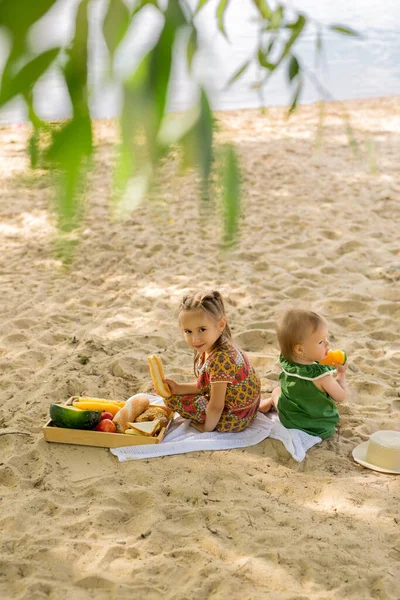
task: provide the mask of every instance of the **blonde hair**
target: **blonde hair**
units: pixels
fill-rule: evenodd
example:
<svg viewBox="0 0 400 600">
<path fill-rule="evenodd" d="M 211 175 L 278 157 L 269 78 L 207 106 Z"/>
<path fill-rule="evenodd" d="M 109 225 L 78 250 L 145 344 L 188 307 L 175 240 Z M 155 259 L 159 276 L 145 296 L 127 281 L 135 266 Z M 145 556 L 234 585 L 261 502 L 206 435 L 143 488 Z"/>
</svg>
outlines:
<svg viewBox="0 0 400 600">
<path fill-rule="evenodd" d="M 305 338 L 316 331 L 320 325 L 326 325 L 325 320 L 316 313 L 311 311 L 300 309 L 289 309 L 278 318 L 276 329 L 279 344 L 281 353 L 286 360 L 293 360 L 295 346 L 304 342 Z"/>
<path fill-rule="evenodd" d="M 226 317 L 224 302 L 221 294 L 217 291 L 211 291 L 209 292 L 197 292 L 193 294 L 188 294 L 183 297 L 178 312 L 178 317 L 183 311 L 202 310 L 212 319 L 216 322 L 219 322 L 221 318 Z M 216 341 L 214 345 L 214 349 L 219 347 L 228 339 L 232 338 L 231 330 L 227 322 L 220 336 Z M 196 376 L 198 376 L 197 364 L 200 357 L 195 350 L 194 359 L 194 371 Z"/>
</svg>

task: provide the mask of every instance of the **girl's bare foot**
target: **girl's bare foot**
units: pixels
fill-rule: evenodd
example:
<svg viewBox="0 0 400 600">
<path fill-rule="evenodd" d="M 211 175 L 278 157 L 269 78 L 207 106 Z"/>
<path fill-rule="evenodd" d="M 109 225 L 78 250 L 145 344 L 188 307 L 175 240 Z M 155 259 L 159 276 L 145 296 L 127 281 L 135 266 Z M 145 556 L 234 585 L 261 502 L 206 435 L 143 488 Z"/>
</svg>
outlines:
<svg viewBox="0 0 400 600">
<path fill-rule="evenodd" d="M 259 407 L 259 411 L 266 413 L 270 411 L 270 410 L 274 408 L 278 411 L 278 402 L 280 394 L 280 387 L 278 386 L 273 390 L 272 394 L 269 398 L 263 399 L 261 401 Z"/>
<path fill-rule="evenodd" d="M 261 400 L 259 407 L 259 411 L 265 413 L 269 412 L 274 406 L 273 400 L 271 395 L 271 397 L 264 399 Z"/>
</svg>

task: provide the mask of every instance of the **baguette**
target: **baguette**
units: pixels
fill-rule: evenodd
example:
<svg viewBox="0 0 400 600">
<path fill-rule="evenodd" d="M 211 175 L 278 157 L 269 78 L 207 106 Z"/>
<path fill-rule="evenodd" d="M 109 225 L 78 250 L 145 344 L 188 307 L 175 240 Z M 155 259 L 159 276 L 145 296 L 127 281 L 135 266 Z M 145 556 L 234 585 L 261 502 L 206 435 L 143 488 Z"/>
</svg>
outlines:
<svg viewBox="0 0 400 600">
<path fill-rule="evenodd" d="M 149 364 L 150 372 L 154 388 L 157 394 L 163 398 L 167 398 L 171 396 L 171 392 L 169 386 L 163 381 L 164 375 L 161 359 L 157 355 L 152 355 L 147 358 Z"/>
<path fill-rule="evenodd" d="M 124 433 L 127 428 L 127 423 L 130 422 L 135 421 L 136 418 L 148 408 L 149 404 L 149 399 L 143 396 L 137 395 L 125 402 L 125 406 L 118 411 L 114 417 L 113 421 L 117 428 L 117 432 Z"/>
</svg>

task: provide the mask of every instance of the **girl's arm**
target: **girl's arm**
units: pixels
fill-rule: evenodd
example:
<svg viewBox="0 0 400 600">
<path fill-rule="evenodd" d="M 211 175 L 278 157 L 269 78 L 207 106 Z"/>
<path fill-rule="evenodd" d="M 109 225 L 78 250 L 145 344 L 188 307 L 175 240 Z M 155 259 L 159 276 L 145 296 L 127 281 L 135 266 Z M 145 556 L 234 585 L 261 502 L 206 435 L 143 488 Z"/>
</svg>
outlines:
<svg viewBox="0 0 400 600">
<path fill-rule="evenodd" d="M 181 395 L 198 394 L 199 390 L 197 386 L 197 383 L 181 384 L 178 383 L 173 380 L 168 378 L 164 378 L 163 381 L 169 385 L 172 394 Z"/>
<path fill-rule="evenodd" d="M 225 382 L 220 382 L 216 383 L 211 383 L 211 394 L 210 399 L 207 405 L 206 412 L 206 418 L 205 422 L 203 426 L 203 431 L 206 432 L 213 431 L 215 428 L 220 418 L 225 405 L 225 400 L 227 385 L 229 385 Z"/>
<path fill-rule="evenodd" d="M 348 390 L 347 382 L 345 376 L 345 372 L 339 372 L 336 379 L 333 378 L 332 375 L 328 375 L 320 380 L 319 382 L 323 390 L 336 402 L 341 402 L 345 400 L 347 396 L 347 388 Z"/>
</svg>

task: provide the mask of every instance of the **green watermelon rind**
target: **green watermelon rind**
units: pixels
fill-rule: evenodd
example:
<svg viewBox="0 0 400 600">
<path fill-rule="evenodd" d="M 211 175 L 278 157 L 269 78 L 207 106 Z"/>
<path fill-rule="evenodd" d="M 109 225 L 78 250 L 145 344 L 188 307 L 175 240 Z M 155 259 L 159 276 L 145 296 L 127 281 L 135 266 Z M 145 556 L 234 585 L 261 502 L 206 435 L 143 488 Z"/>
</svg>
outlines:
<svg viewBox="0 0 400 600">
<path fill-rule="evenodd" d="M 50 417 L 53 423 L 58 427 L 64 428 L 89 430 L 94 429 L 101 420 L 101 411 L 87 410 L 71 410 L 71 407 L 55 404 L 54 403 L 50 405 Z"/>
</svg>

